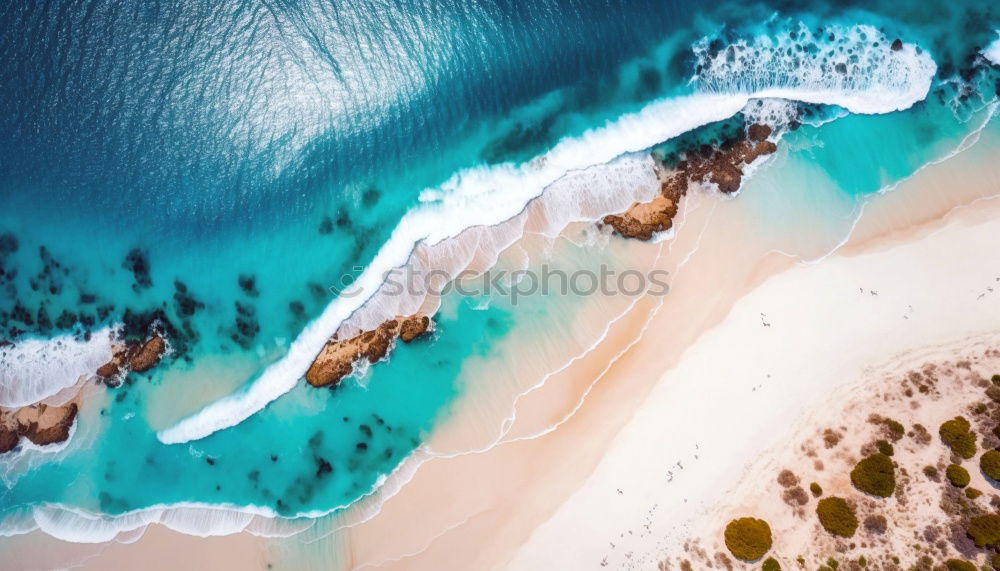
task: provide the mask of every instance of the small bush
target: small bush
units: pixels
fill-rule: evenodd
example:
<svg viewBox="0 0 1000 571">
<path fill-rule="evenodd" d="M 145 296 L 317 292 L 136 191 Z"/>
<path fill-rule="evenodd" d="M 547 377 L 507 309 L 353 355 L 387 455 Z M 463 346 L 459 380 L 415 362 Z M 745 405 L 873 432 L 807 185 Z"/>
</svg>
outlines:
<svg viewBox="0 0 1000 571">
<path fill-rule="evenodd" d="M 887 456 L 894 456 L 894 449 L 892 445 L 884 439 L 881 439 L 876 442 L 876 447 L 879 453 L 883 454 Z"/>
<path fill-rule="evenodd" d="M 975 488 L 965 488 L 965 494 L 968 499 L 974 500 L 981 496 L 982 492 Z"/>
<path fill-rule="evenodd" d="M 999 438 L 1000 438 L 1000 425 L 995 426 L 992 430 L 993 435 Z"/>
<path fill-rule="evenodd" d="M 777 478 L 777 482 L 784 488 L 793 487 L 799 483 L 799 479 L 794 473 L 787 469 L 783 469 L 779 474 Z"/>
<path fill-rule="evenodd" d="M 864 557 L 866 556 L 860 556 L 858 560 L 858 565 L 862 568 L 866 568 L 868 563 L 866 558 Z"/>
<path fill-rule="evenodd" d="M 991 386 L 986 389 L 985 393 L 989 398 L 995 402 L 1000 402 L 1000 387 L 996 386 Z"/>
<path fill-rule="evenodd" d="M 983 473 L 989 478 L 995 481 L 1000 481 L 1000 451 L 994 450 L 989 450 L 980 457 L 980 467 Z"/>
<path fill-rule="evenodd" d="M 975 565 L 966 561 L 957 559 L 950 559 L 945 562 L 946 568 L 950 571 L 978 571 Z"/>
<path fill-rule="evenodd" d="M 975 446 L 976 435 L 971 432 L 971 427 L 968 421 L 959 415 L 953 419 L 943 423 L 939 429 L 939 434 L 943 442 L 957 455 L 964 459 L 972 458 L 976 452 L 976 444 Z"/>
<path fill-rule="evenodd" d="M 991 556 L 990 562 L 994 570 L 1000 570 L 1000 554 L 995 554 Z"/>
<path fill-rule="evenodd" d="M 879 497 L 890 497 L 895 489 L 894 467 L 891 459 L 886 454 L 878 453 L 867 457 L 860 461 L 851 472 L 850 476 L 852 484 L 861 491 Z"/>
<path fill-rule="evenodd" d="M 922 470 L 923 474 L 929 479 L 936 482 L 940 481 L 940 474 L 935 466 L 927 465 Z"/>
<path fill-rule="evenodd" d="M 853 507 L 840 497 L 828 497 L 818 501 L 816 512 L 821 524 L 826 531 L 834 535 L 847 538 L 853 537 L 858 527 L 858 521 Z"/>
<path fill-rule="evenodd" d="M 888 523 L 886 518 L 882 515 L 877 515 L 873 514 L 867 516 L 864 520 L 863 525 L 867 533 L 873 535 L 883 535 L 887 530 Z"/>
<path fill-rule="evenodd" d="M 988 547 L 992 547 L 1000 545 L 1000 515 L 994 514 L 989 514 L 972 518 L 969 522 L 967 530 L 967 534 L 974 542 L 976 546 L 981 548 Z"/>
<path fill-rule="evenodd" d="M 960 488 L 967 486 L 970 482 L 970 475 L 966 469 L 956 464 L 950 464 L 946 470 L 946 476 L 951 483 L 953 485 Z"/>
<path fill-rule="evenodd" d="M 768 557 L 763 563 L 762 567 L 762 571 L 781 571 L 781 567 L 778 561 L 772 557 Z"/>
<path fill-rule="evenodd" d="M 897 441 L 901 439 L 905 434 L 905 429 L 903 425 L 897 421 L 893 419 L 885 419 L 885 424 L 889 432 L 891 440 Z"/>
<path fill-rule="evenodd" d="M 968 420 L 960 416 L 956 417 L 942 424 L 938 432 L 941 437 L 941 441 L 945 443 L 954 453 L 963 458 L 971 458 L 976 455 L 976 435 L 972 431 Z"/>
<path fill-rule="evenodd" d="M 746 517 L 731 521 L 726 527 L 724 534 L 725 544 L 730 551 L 736 558 L 746 561 L 753 561 L 761 558 L 771 548 L 772 542 L 771 530 L 766 521 L 750 517 Z"/>
<path fill-rule="evenodd" d="M 822 495 L 823 491 L 820 485 L 816 482 L 812 482 L 809 487 L 810 490 L 814 497 L 819 497 Z"/>
<path fill-rule="evenodd" d="M 991 380 L 994 384 L 1000 386 L 1000 374 L 996 374 L 992 375 Z"/>
</svg>

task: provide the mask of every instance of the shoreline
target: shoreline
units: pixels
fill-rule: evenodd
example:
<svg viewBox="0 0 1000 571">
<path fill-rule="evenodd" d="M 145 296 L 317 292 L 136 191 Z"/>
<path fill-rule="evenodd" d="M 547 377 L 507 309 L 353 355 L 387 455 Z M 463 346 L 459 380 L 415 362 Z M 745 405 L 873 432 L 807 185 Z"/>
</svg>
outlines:
<svg viewBox="0 0 1000 571">
<path fill-rule="evenodd" d="M 977 163 L 971 155 L 955 162 L 963 153 L 947 161 L 931 166 L 914 178 L 901 184 L 908 187 L 923 186 L 924 192 L 896 191 L 877 197 L 867 206 L 862 222 L 856 225 L 851 239 L 841 246 L 839 252 L 827 259 L 851 259 L 862 254 L 874 252 L 916 240 L 920 235 L 939 231 L 955 224 L 953 219 L 971 211 L 972 218 L 986 216 L 982 210 L 970 210 L 961 206 L 977 200 L 976 190 L 993 189 L 986 191 L 995 193 L 1000 187 L 996 182 L 996 174 L 990 171 L 988 164 L 980 163 L 977 176 L 973 176 L 968 187 L 972 189 L 964 197 L 951 195 L 951 203 L 937 204 L 929 198 L 954 178 L 953 173 Z M 498 469 L 508 475 L 519 470 L 512 465 L 525 466 L 526 458 L 539 462 L 541 466 L 550 466 L 552 462 L 544 462 L 545 452 L 532 452 L 530 448 L 543 449 L 529 433 L 522 437 L 529 439 L 496 447 L 471 459 L 448 459 L 453 464 L 467 464 L 466 472 L 454 475 L 462 469 L 455 465 L 434 470 L 434 474 L 429 474 L 431 462 L 420 468 L 427 476 L 422 477 L 420 471 L 398 497 L 389 500 L 383 508 L 384 528 L 372 522 L 370 531 L 350 530 L 351 541 L 355 541 L 356 564 L 393 559 L 388 555 L 377 555 L 364 549 L 377 549 L 373 538 L 387 533 L 399 539 L 406 534 L 399 528 L 407 518 L 403 513 L 421 512 L 419 497 L 432 489 L 462 489 L 461 481 L 475 481 L 481 486 L 486 482 L 494 483 L 495 478 L 485 475 Z M 619 362 L 609 367 L 613 371 L 590 389 L 579 390 L 577 395 L 589 390 L 589 395 L 576 415 L 570 415 L 557 432 L 542 436 L 554 440 L 562 438 L 562 444 L 553 444 L 548 453 L 553 454 L 556 449 L 566 458 L 580 457 L 580 448 L 600 448 L 592 436 L 558 434 L 576 431 L 587 432 L 581 426 L 607 423 L 607 419 L 616 415 L 607 409 L 613 405 L 628 410 L 642 399 L 642 395 L 625 395 L 620 391 L 609 394 L 608 386 L 617 382 L 628 383 L 622 378 L 632 374 L 640 375 L 641 361 L 626 352 Z M 484 508 L 483 503 L 490 505 L 488 501 L 481 500 L 478 509 L 472 510 L 480 521 L 472 521 L 441 536 L 435 536 L 435 542 L 414 539 L 397 548 L 397 552 L 413 552 L 419 548 L 423 555 L 422 564 L 454 561 L 456 557 L 469 557 L 463 561 L 471 564 L 488 566 L 505 560 L 501 553 L 513 554 L 525 539 L 525 535 L 507 538 L 506 547 L 496 547 L 501 540 L 498 536 L 488 544 L 493 553 L 473 555 L 466 546 L 473 545 L 483 548 L 483 540 L 475 541 L 471 537 L 485 537 L 486 529 L 504 520 L 506 530 L 519 525 L 507 517 L 488 522 L 485 514 L 502 509 L 518 511 L 515 507 L 497 499 L 490 508 Z M 785 273 L 777 271 L 790 268 L 819 268 L 823 265 L 802 266 L 784 254 L 769 250 L 759 263 L 747 270 L 747 289 L 752 291 L 769 277 Z M 500 485 L 495 493 L 513 503 L 516 496 L 518 505 L 552 506 L 553 502 L 545 496 L 554 492 L 551 482 L 548 486 L 537 484 L 537 494 L 522 489 L 514 496 L 513 491 Z M 460 512 L 440 517 L 441 521 L 434 529 L 444 529 L 463 519 Z M 597 404 L 603 413 L 590 412 L 589 423 L 583 419 L 595 402 L 602 400 L 612 401 L 615 405 Z M 910 212 L 908 216 L 886 216 L 882 210 L 888 211 L 904 205 L 910 206 L 902 212 Z M 519 534 L 538 533 L 537 524 L 519 522 L 523 527 Z M 541 507 L 534 516 L 526 515 L 530 521 L 544 522 L 549 518 Z M 575 490 L 579 484 L 569 483 L 585 477 L 585 473 L 561 484 L 560 489 Z M 639 345 L 645 345 L 647 354 L 650 350 L 650 331 L 648 327 Z M 679 332 L 661 324 L 660 328 L 663 334 L 676 338 Z M 693 228 L 677 233 L 677 239 L 691 239 Z M 409 489 L 409 505 L 400 505 L 397 511 L 392 504 L 401 502 Z M 394 567 L 406 568 L 411 561 L 399 561 Z M 577 528 L 567 520 L 563 529 L 568 531 Z M 592 363 L 591 370 L 599 372 L 604 368 Z M 560 548 L 549 545 L 548 551 L 559 552 Z M 922 209 L 914 205 L 914 201 L 925 203 Z M 506 450 L 518 447 L 526 449 L 517 452 Z M 562 452 L 569 445 L 575 453 Z M 576 514 L 572 521 L 579 521 L 583 514 Z M 537 400 L 542 401 L 542 393 L 551 391 L 539 391 Z M 484 460 L 487 455 L 497 456 L 491 461 Z M 995 209 L 988 216 L 995 218 Z M 520 481 L 520 485 L 528 485 L 527 481 Z M 594 415 L 603 419 L 597 422 Z M 580 371 L 587 369 L 581 364 Z M 702 323 L 707 328 L 712 324 Z M 965 152 L 976 152 L 974 148 Z"/>
<path fill-rule="evenodd" d="M 582 418 L 577 409 L 586 409 L 593 404 L 593 398 L 606 398 L 601 387 L 623 373 L 617 370 L 623 365 L 627 367 L 633 357 L 628 353 L 637 349 L 632 345 L 648 345 L 651 324 L 642 317 L 656 309 L 647 302 L 641 300 L 619 317 L 609 331 L 594 347 L 588 348 L 579 359 L 575 359 L 541 386 L 533 388 L 517 400 L 517 413 L 509 432 L 514 443 L 500 443 L 474 457 L 497 456 L 498 451 L 523 445 L 529 447 L 547 434 L 535 434 L 540 426 L 549 427 L 544 403 L 560 392 L 566 393 L 560 402 L 569 405 L 562 408 L 569 413 L 560 413 L 559 437 L 569 430 L 577 430 Z M 671 240 L 660 240 L 644 246 L 658 248 L 660 252 L 654 257 L 669 256 L 673 250 L 675 277 L 690 262 L 695 252 L 703 246 L 702 240 L 715 241 L 717 248 L 732 238 L 732 232 L 714 236 L 709 229 L 717 210 L 726 210 L 727 224 L 745 232 L 750 230 L 751 225 L 741 201 L 720 201 L 717 197 L 694 192 L 683 204 L 677 225 L 679 230 Z M 747 282 L 741 285 L 751 291 L 769 276 L 796 265 L 788 255 L 766 249 L 766 255 L 752 262 L 746 270 Z M 440 528 L 449 530 L 436 535 L 433 542 L 422 541 L 400 550 L 423 552 L 421 545 L 433 550 L 434 546 L 446 544 L 472 526 L 493 525 L 483 521 L 490 510 L 480 510 L 459 520 L 465 522 L 462 526 L 453 521 Z M 414 483 L 426 486 L 425 478 L 438 479 L 443 477 L 441 469 L 430 469 L 441 461 L 424 464 L 399 493 L 409 503 L 414 494 L 419 495 L 420 485 L 414 487 Z M 370 527 L 379 527 L 385 505 L 373 517 L 342 531 L 349 539 L 343 540 L 349 543 L 356 542 L 363 546 Z M 699 332 L 712 324 L 703 318 L 685 324 L 688 338 L 697 338 Z M 879 205 L 883 202 L 903 204 L 909 201 L 906 191 L 879 196 Z M 583 388 L 579 379 L 591 379 L 586 370 L 599 371 L 606 377 Z M 860 232 L 840 248 L 845 254 L 858 245 L 858 237 L 866 234 Z M 888 229 L 872 227 L 866 240 L 883 238 Z M 710 282 L 719 278 L 722 267 L 714 266 L 714 270 L 700 277 Z M 355 547 L 351 550 L 358 556 L 357 561 L 361 564 L 365 549 Z M 642 400 L 642 392 L 621 401 L 637 403 Z M 504 452 L 503 457 L 515 464 L 519 454 Z M 446 457 L 442 460 L 465 463 L 469 458 Z M 900 225 L 911 233 L 919 231 L 908 222 Z M 627 243 L 626 250 L 644 247 L 623 239 Z M 599 444 L 591 444 L 589 454 L 596 455 Z M 585 400 L 577 396 L 592 391 L 596 393 Z M 447 438 L 436 435 L 431 441 L 447 442 Z M 387 506 L 400 501 L 394 497 L 388 500 Z M 930 216 L 931 226 L 939 222 L 937 218 Z M 483 467 L 472 466 L 473 473 L 481 471 Z M 646 331 L 637 341 L 636 331 Z M 512 541 L 509 546 L 518 545 L 518 541 Z M 530 417 L 535 417 L 533 430 Z M 405 565 L 406 557 L 398 563 Z M 408 521 L 403 517 L 398 524 Z M 929 176 L 921 173 L 922 178 Z"/>
<path fill-rule="evenodd" d="M 880 74 L 867 77 L 862 85 L 841 85 L 839 90 L 808 82 L 787 87 L 737 91 L 730 94 L 697 91 L 659 100 L 573 139 L 564 139 L 547 152 L 517 167 L 507 164 L 488 168 L 478 167 L 460 171 L 438 188 L 421 192 L 421 200 L 434 203 L 432 207 L 418 208 L 408 212 L 356 282 L 360 289 L 372 292 L 366 299 L 336 299 L 294 339 L 285 357 L 265 368 L 244 391 L 214 402 L 157 434 L 166 445 L 188 442 L 236 425 L 291 389 L 332 335 L 339 332 L 341 338 L 372 329 L 396 315 L 412 315 L 420 310 L 415 307 L 397 307 L 387 312 L 376 299 L 382 273 L 417 260 L 419 245 L 433 247 L 486 225 L 493 230 L 516 219 L 551 188 L 574 175 L 599 166 L 605 167 L 701 126 L 736 116 L 754 99 L 779 98 L 795 102 L 842 106 L 852 112 L 875 114 L 908 109 L 927 96 L 937 66 L 916 44 L 902 43 L 900 50 L 881 45 Z M 443 219 L 450 212 L 455 219 L 475 220 L 477 225 L 454 227 Z M 600 216 L 623 211 L 630 203 L 618 208 L 605 209 Z"/>
</svg>

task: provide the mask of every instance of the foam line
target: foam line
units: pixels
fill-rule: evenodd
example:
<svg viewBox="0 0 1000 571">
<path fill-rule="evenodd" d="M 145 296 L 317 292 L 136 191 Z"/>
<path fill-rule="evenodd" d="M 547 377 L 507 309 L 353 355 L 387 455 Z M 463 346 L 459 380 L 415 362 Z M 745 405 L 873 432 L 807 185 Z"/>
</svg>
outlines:
<svg viewBox="0 0 1000 571">
<path fill-rule="evenodd" d="M 861 26 L 839 30 L 832 46 L 787 62 L 784 58 L 786 40 L 755 39 L 730 45 L 734 53 L 745 53 L 730 60 L 728 47 L 713 56 L 708 51 L 708 38 L 694 46 L 695 54 L 705 62 L 694 82 L 699 92 L 661 100 L 575 138 L 564 139 L 549 151 L 522 165 L 507 164 L 475 167 L 458 172 L 439 187 L 421 192 L 421 205 L 405 215 L 388 240 L 356 282 L 357 290 L 368 294 L 336 299 L 300 333 L 284 358 L 268 367 L 245 390 L 227 396 L 157 434 L 164 444 L 186 443 L 239 424 L 294 387 L 330 336 L 378 290 L 387 271 L 406 264 L 417 245 L 439 245 L 470 227 L 496 225 L 521 213 L 528 202 L 568 175 L 596 165 L 606 165 L 626 153 L 640 151 L 703 125 L 729 118 L 743 109 L 752 98 L 775 98 L 840 106 L 857 113 L 884 113 L 907 108 L 926 96 L 937 67 L 928 54 L 910 43 L 895 51 L 883 36 L 878 48 L 868 45 L 881 36 L 873 27 Z M 847 45 L 857 52 L 864 48 L 862 58 L 841 70 L 837 54 Z M 771 61 L 781 73 L 764 74 L 760 61 Z M 804 31 L 799 41 L 812 41 Z M 607 193 L 618 191 L 612 184 L 607 186 Z"/>
</svg>

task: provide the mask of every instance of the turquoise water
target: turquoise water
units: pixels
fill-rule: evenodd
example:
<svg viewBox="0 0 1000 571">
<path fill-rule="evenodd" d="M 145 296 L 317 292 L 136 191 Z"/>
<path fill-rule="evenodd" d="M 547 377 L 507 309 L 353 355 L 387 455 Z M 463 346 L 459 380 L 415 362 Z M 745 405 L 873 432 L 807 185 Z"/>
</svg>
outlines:
<svg viewBox="0 0 1000 571">
<path fill-rule="evenodd" d="M 284 359 L 297 336 L 335 299 L 330 287 L 368 266 L 408 212 L 437 203 L 421 192 L 439 187 L 462 169 L 523 165 L 565 140 L 580 140 L 655 102 L 695 94 L 742 93 L 748 85 L 792 88 L 818 85 L 780 68 L 745 74 L 725 47 L 757 38 L 782 47 L 777 56 L 809 59 L 829 48 L 833 58 L 815 66 L 819 83 L 860 65 L 898 36 L 938 65 L 929 95 L 906 110 L 866 115 L 819 103 L 798 106 L 782 141 L 798 163 L 820 170 L 847 202 L 859 202 L 952 151 L 989 115 L 1000 73 L 976 55 L 1000 26 L 1000 14 L 981 3 L 860 4 L 854 8 L 815 2 L 702 6 L 697 3 L 624 2 L 620 3 L 355 3 L 347 8 L 314 1 L 278 6 L 248 2 L 221 8 L 90 1 L 75 6 L 9 5 L 0 9 L 2 74 L 0 85 L 0 240 L 0 338 L 13 341 L 70 331 L 82 338 L 101 325 L 125 322 L 127 335 L 141 338 L 155 321 L 169 325 L 172 353 L 158 368 L 110 391 L 98 412 L 81 418 L 98 437 L 92 449 L 74 449 L 59 462 L 44 462 L 10 475 L 0 494 L 0 514 L 20 513 L 38 503 L 58 503 L 112 515 L 151 506 L 184 502 L 266 507 L 283 516 L 336 509 L 367 493 L 432 431 L 462 389 L 456 381 L 463 360 L 487 353 L 524 316 L 515 308 L 494 305 L 484 312 L 458 301 L 459 313 L 441 319 L 434 337 L 398 347 L 390 360 L 332 391 L 310 389 L 302 383 L 235 427 L 187 444 L 163 445 L 155 433 L 230 392 L 244 390 L 269 366 Z M 668 159 L 743 128 L 743 116 L 697 128 L 655 147 Z M 729 67 L 711 77 L 705 63 L 719 55 Z M 469 199 L 496 200 L 521 189 L 499 189 Z M 844 40 L 858 23 L 873 27 L 851 43 Z M 442 227 L 478 223 L 471 213 L 468 220 L 441 220 Z"/>
<path fill-rule="evenodd" d="M 100 409 L 100 436 L 93 448 L 79 451 L 62 462 L 42 465 L 7 491 L 4 497 L 10 507 L 38 502 L 60 502 L 101 513 L 117 514 L 153 505 L 185 502 L 248 505 L 265 508 L 286 516 L 313 511 L 323 512 L 348 503 L 370 490 L 380 474 L 388 473 L 419 444 L 458 389 L 456 378 L 464 359 L 487 354 L 489 347 L 511 327 L 512 314 L 499 307 L 473 309 L 472 300 L 462 298 L 455 315 L 441 320 L 435 334 L 397 347 L 390 361 L 371 368 L 362 382 L 347 382 L 334 389 L 315 390 L 304 384 L 234 430 L 223 431 L 191 445 L 162 446 L 142 414 L 153 386 L 158 382 L 162 372 L 117 390 Z"/>
</svg>

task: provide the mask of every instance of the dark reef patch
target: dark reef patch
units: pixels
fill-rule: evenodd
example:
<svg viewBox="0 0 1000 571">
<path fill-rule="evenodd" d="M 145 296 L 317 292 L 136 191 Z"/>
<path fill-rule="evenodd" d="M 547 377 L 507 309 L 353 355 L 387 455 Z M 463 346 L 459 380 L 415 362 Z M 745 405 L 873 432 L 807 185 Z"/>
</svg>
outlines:
<svg viewBox="0 0 1000 571">
<path fill-rule="evenodd" d="M 8 255 L 15 253 L 19 250 L 19 240 L 12 232 L 4 232 L 0 234 L 0 261 L 4 260 Z"/>
<path fill-rule="evenodd" d="M 324 301 L 327 297 L 327 291 L 322 284 L 315 282 L 309 282 L 307 286 L 311 296 L 312 296 L 315 301 L 320 302 Z"/>
<path fill-rule="evenodd" d="M 330 235 L 333 231 L 333 220 L 328 216 L 324 216 L 321 221 L 319 227 L 318 231 L 320 235 Z"/>
<path fill-rule="evenodd" d="M 182 318 L 192 317 L 198 311 L 205 307 L 204 303 L 197 300 L 184 283 L 179 280 L 175 280 L 174 284 L 175 290 L 173 296 L 176 314 Z"/>
<path fill-rule="evenodd" d="M 317 478 L 321 478 L 327 475 L 333 473 L 333 467 L 330 462 L 325 459 L 321 457 L 316 457 L 316 462 L 317 468 L 315 474 Z"/>
<path fill-rule="evenodd" d="M 650 66 L 643 66 L 639 72 L 638 84 L 636 96 L 641 100 L 647 99 L 655 95 L 661 89 L 662 83 L 662 78 L 659 72 L 654 68 Z"/>
<path fill-rule="evenodd" d="M 69 330 L 76 324 L 78 320 L 77 316 L 69 311 L 64 309 L 56 319 L 56 328 L 63 330 Z"/>
<path fill-rule="evenodd" d="M 231 335 L 231 339 L 245 349 L 251 348 L 254 340 L 260 331 L 260 326 L 256 316 L 256 311 L 254 306 L 236 301 L 235 306 L 237 314 L 235 320 L 235 330 Z"/>
<path fill-rule="evenodd" d="M 259 296 L 259 292 L 256 286 L 256 277 L 251 274 L 240 274 L 238 277 L 238 284 L 242 292 L 250 297 L 255 298 Z"/>
<path fill-rule="evenodd" d="M 367 208 L 375 207 L 379 201 L 381 197 L 381 193 L 375 188 L 369 188 L 363 192 L 361 199 L 362 205 Z"/>
<path fill-rule="evenodd" d="M 496 164 L 519 159 L 536 155 L 549 146 L 553 138 L 552 131 L 558 114 L 553 113 L 536 122 L 525 124 L 520 121 L 500 136 L 492 140 L 484 147 L 480 153 L 482 160 L 489 164 Z"/>
<path fill-rule="evenodd" d="M 134 279 L 133 290 L 137 292 L 152 287 L 152 280 L 150 274 L 150 266 L 147 253 L 139 248 L 133 248 L 127 254 L 121 266 L 132 273 Z"/>
<path fill-rule="evenodd" d="M 43 334 L 47 334 L 51 331 L 53 324 L 50 318 L 45 305 L 43 303 L 38 310 L 36 318 L 38 331 Z"/>
</svg>

